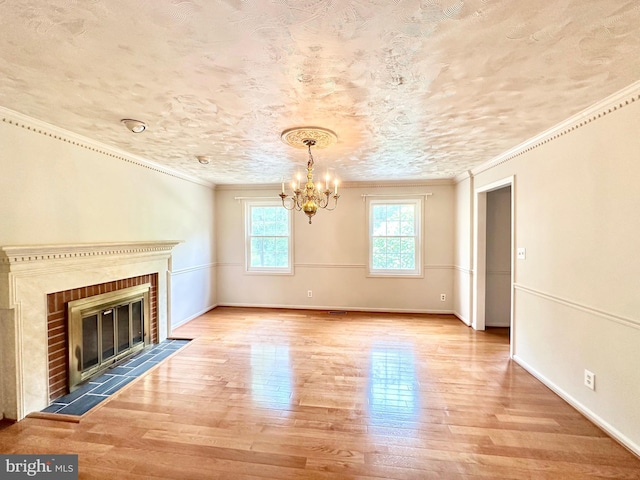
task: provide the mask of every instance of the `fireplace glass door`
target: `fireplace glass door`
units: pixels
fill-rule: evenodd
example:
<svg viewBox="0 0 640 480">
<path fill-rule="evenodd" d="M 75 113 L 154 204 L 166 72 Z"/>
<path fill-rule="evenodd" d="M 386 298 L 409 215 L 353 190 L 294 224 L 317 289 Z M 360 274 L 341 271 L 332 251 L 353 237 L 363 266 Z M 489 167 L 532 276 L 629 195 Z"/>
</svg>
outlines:
<svg viewBox="0 0 640 480">
<path fill-rule="evenodd" d="M 149 342 L 149 284 L 138 287 L 132 287 L 107 294 L 103 294 L 85 299 L 69 302 L 69 388 L 72 392 L 79 384 L 100 373 L 110 366 L 128 356 L 143 349 Z"/>
<path fill-rule="evenodd" d="M 128 354 L 131 348 L 144 342 L 144 324 L 142 316 L 143 306 L 143 299 L 116 306 L 82 318 L 82 373 L 98 368 L 105 363 L 112 363 L 123 354 Z"/>
</svg>

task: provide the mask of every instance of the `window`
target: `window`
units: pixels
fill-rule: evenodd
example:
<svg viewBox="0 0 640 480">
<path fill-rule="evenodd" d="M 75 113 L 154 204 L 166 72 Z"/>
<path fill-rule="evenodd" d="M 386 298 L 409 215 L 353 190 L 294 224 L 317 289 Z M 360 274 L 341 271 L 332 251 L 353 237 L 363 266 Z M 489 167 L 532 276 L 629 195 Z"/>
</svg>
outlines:
<svg viewBox="0 0 640 480">
<path fill-rule="evenodd" d="M 250 272 L 279 273 L 292 273 L 291 212 L 282 207 L 280 202 L 263 201 L 261 202 L 247 202 L 245 211 L 246 227 L 246 270 Z"/>
<path fill-rule="evenodd" d="M 387 276 L 422 276 L 421 259 L 422 242 L 421 235 L 422 198 L 402 199 L 392 200 L 370 199 L 368 203 L 369 211 L 369 274 Z"/>
</svg>

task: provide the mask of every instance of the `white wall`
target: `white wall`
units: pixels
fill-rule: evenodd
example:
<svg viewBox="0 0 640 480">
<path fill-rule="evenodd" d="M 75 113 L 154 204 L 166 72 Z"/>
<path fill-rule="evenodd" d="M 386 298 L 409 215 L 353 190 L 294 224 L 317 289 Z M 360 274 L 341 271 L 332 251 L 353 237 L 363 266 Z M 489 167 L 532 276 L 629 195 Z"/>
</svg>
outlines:
<svg viewBox="0 0 640 480">
<path fill-rule="evenodd" d="M 626 93 L 608 107 L 596 109 L 532 146 L 528 146 L 496 166 L 476 169 L 475 188 L 515 175 L 515 246 L 526 248 L 526 259 L 515 262 L 514 318 L 514 359 L 606 430 L 640 455 L 640 368 L 640 297 L 638 293 L 640 262 L 637 247 L 640 243 L 640 197 L 638 193 L 640 137 L 640 94 Z M 596 391 L 591 391 L 582 384 L 585 368 L 596 374 Z M 467 186 L 460 182 L 457 186 L 459 200 Z"/>
<path fill-rule="evenodd" d="M 145 167 L 123 158 L 107 147 L 3 108 L 0 127 L 0 245 L 56 244 L 164 240 L 184 240 L 173 251 L 173 261 L 170 285 L 173 293 L 170 299 L 172 324 L 176 325 L 209 309 L 216 304 L 214 210 L 215 194 L 212 188 Z"/>
<path fill-rule="evenodd" d="M 278 198 L 278 189 L 219 188 L 216 192 L 216 216 L 220 234 L 218 238 L 218 304 L 228 305 L 421 312 L 452 312 L 453 283 L 454 185 L 447 182 L 435 182 L 419 186 L 406 186 L 386 187 L 360 185 L 341 188 L 340 204 L 335 211 L 319 211 L 310 226 L 304 213 L 296 212 L 294 216 L 294 275 L 268 275 L 246 274 L 244 263 L 244 231 L 242 202 L 233 198 L 256 196 Z M 424 278 L 367 278 L 367 231 L 366 204 L 363 199 L 362 194 L 399 194 L 417 194 L 432 193 L 424 202 L 425 243 L 423 261 L 425 267 Z M 440 292 L 448 295 L 445 302 L 440 301 Z M 313 290 L 313 298 L 307 298 L 307 290 Z"/>
<path fill-rule="evenodd" d="M 472 210 L 473 178 L 467 176 L 456 185 L 455 194 L 455 230 L 454 263 L 455 267 L 453 285 L 454 296 L 453 301 L 453 307 L 455 315 L 468 325 L 471 325 L 472 288 L 473 278 L 472 243 Z"/>
</svg>

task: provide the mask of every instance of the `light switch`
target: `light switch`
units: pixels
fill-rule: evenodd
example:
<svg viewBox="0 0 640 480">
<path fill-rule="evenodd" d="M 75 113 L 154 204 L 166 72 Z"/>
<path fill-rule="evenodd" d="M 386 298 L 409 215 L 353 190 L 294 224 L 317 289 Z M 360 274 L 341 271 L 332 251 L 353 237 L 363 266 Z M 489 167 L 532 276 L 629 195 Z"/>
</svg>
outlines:
<svg viewBox="0 0 640 480">
<path fill-rule="evenodd" d="M 526 258 L 526 248 L 517 248 L 517 259 L 520 259 L 525 260 Z"/>
</svg>

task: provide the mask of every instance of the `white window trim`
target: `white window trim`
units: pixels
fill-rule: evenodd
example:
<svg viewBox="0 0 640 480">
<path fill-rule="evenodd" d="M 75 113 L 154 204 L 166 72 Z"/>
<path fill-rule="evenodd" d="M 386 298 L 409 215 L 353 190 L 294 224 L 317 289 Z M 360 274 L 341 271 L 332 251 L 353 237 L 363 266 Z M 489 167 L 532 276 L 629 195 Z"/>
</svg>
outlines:
<svg viewBox="0 0 640 480">
<path fill-rule="evenodd" d="M 294 269 L 293 261 L 294 257 L 293 250 L 294 245 L 293 238 L 293 220 L 292 211 L 287 211 L 288 221 L 288 267 L 251 267 L 251 238 L 250 234 L 251 228 L 251 217 L 250 213 L 252 207 L 276 207 L 283 208 L 280 200 L 244 200 L 244 219 L 245 229 L 244 233 L 245 245 L 245 274 L 270 275 L 294 275 Z"/>
<path fill-rule="evenodd" d="M 374 195 L 366 197 L 367 205 L 367 236 L 368 246 L 367 277 L 424 278 L 423 257 L 424 234 L 423 227 L 424 196 L 415 197 L 409 196 L 399 196 L 395 198 L 376 198 Z M 372 230 L 373 226 L 372 215 L 372 205 L 377 204 L 414 204 L 416 207 L 416 236 L 415 269 L 411 270 L 391 269 L 375 269 L 372 267 L 373 263 L 373 253 Z"/>
</svg>

